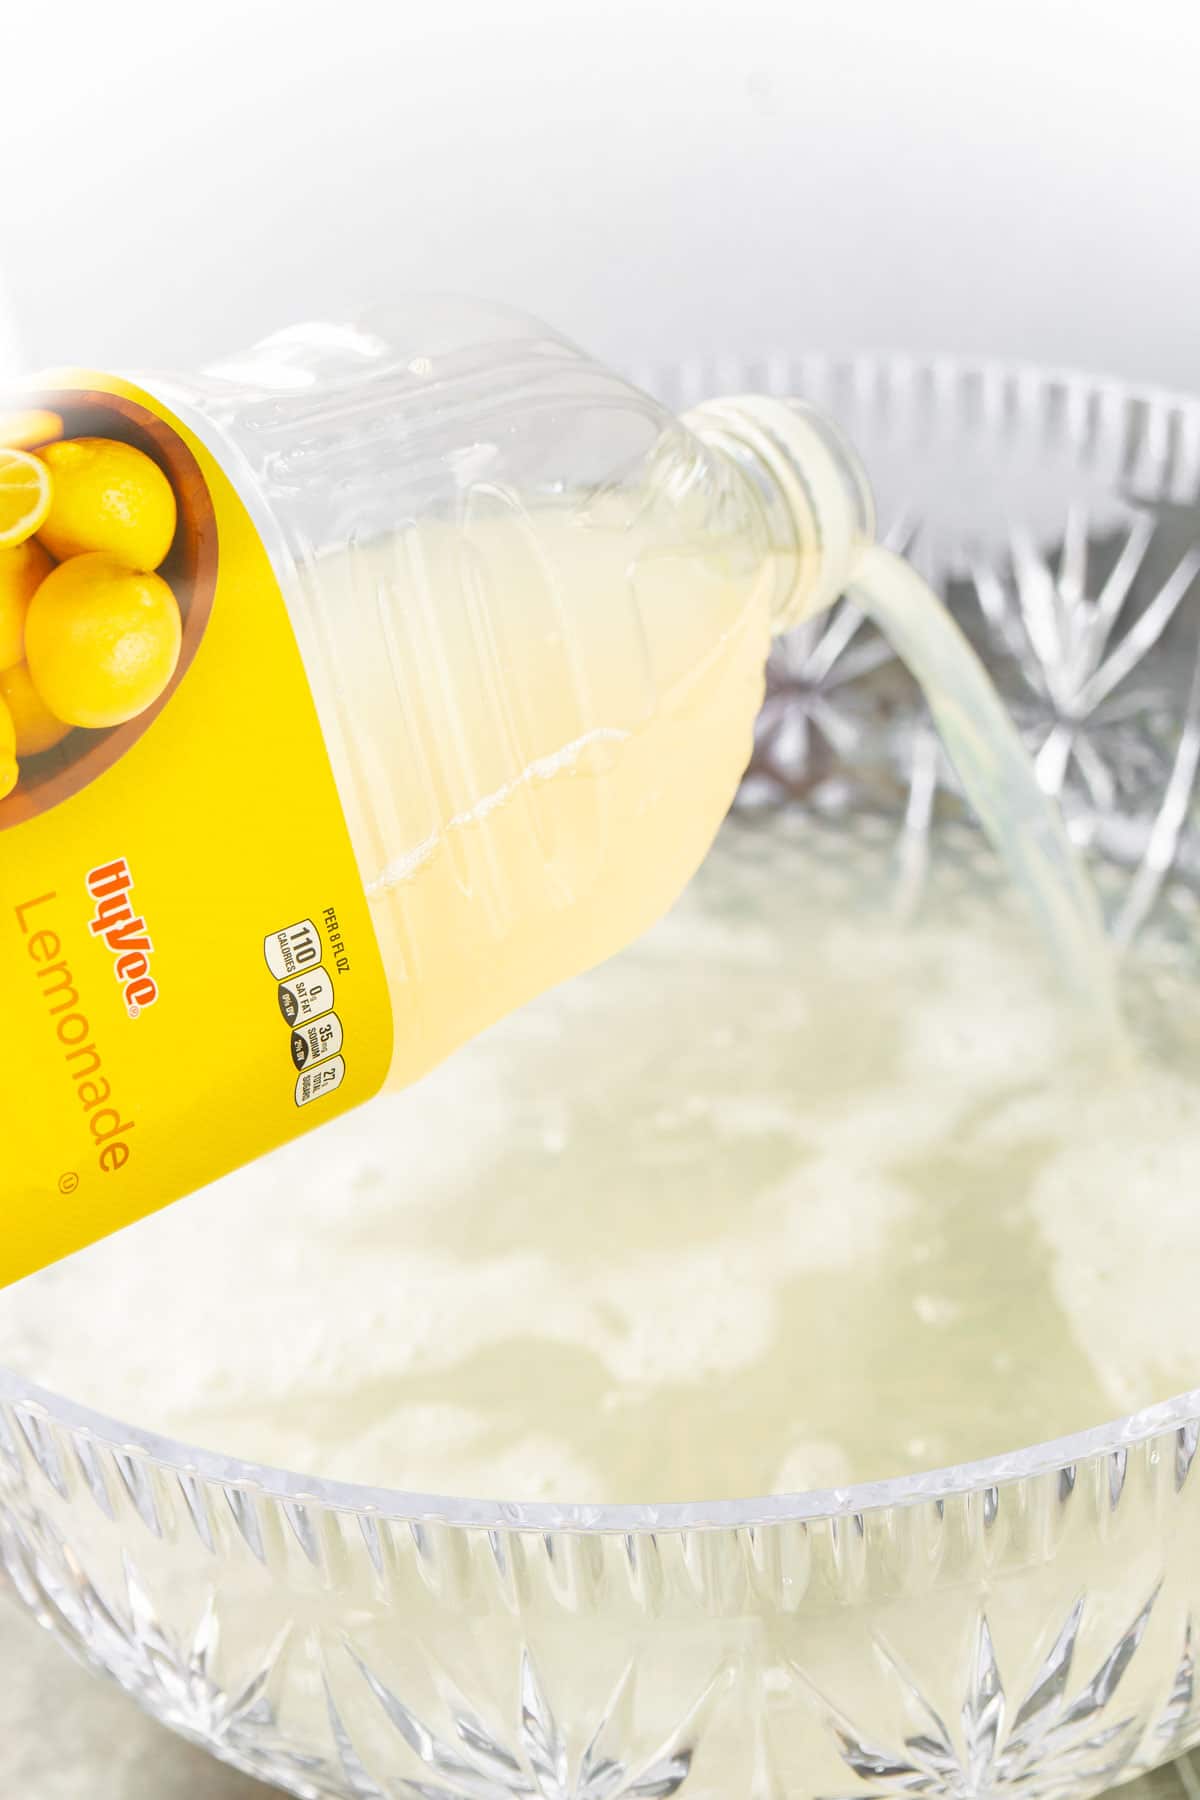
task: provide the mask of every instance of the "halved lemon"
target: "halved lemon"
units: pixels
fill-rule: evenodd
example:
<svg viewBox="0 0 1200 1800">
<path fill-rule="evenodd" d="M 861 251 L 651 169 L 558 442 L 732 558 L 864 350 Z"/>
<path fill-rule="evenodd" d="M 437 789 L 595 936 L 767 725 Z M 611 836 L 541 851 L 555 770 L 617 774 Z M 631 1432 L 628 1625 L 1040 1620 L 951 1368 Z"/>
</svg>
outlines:
<svg viewBox="0 0 1200 1800">
<path fill-rule="evenodd" d="M 64 421 L 59 414 L 44 408 L 31 408 L 16 411 L 0 412 L 0 446 L 21 449 L 32 449 L 63 437 Z"/>
<path fill-rule="evenodd" d="M 45 464 L 36 457 L 23 450 L 0 445 L 0 549 L 14 547 L 23 543 L 37 532 L 49 513 L 52 494 L 51 475 Z"/>
</svg>

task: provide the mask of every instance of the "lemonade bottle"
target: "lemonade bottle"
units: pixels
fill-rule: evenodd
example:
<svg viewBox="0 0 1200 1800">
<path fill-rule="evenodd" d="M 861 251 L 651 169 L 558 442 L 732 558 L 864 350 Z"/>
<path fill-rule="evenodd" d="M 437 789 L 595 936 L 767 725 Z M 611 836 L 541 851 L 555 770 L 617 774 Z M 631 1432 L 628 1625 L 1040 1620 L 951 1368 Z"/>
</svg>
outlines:
<svg viewBox="0 0 1200 1800">
<path fill-rule="evenodd" d="M 437 301 L 353 327 L 311 327 L 283 334 L 195 385 L 159 387 L 235 459 L 286 592 L 390 984 L 394 1033 L 390 1080 L 405 1084 L 524 999 L 616 952 L 669 907 L 708 849 L 747 764 L 771 631 L 835 596 L 852 547 L 869 528 L 867 492 L 848 454 L 825 429 L 778 402 L 703 409 L 685 423 L 540 325 L 508 311 Z M 786 493 L 770 464 L 802 459 L 813 493 Z M 773 419 L 786 438 L 770 440 L 757 413 Z"/>
<path fill-rule="evenodd" d="M 10 643 L 0 681 L 0 943 L 11 1038 L 22 1045 L 21 1079 L 5 1095 L 2 1278 L 16 1276 L 221 1174 L 394 1083 L 409 1082 L 512 1007 L 616 951 L 666 910 L 710 846 L 747 762 L 771 633 L 837 598 L 871 530 L 870 498 L 853 458 L 826 425 L 795 404 L 759 398 L 707 403 L 682 421 L 546 328 L 516 313 L 439 300 L 346 325 L 303 326 L 193 378 L 60 373 L 14 397 L 0 433 L 0 534 L 4 528 L 3 459 L 13 475 L 7 555 L 46 559 L 38 583 L 10 568 Z"/>
</svg>

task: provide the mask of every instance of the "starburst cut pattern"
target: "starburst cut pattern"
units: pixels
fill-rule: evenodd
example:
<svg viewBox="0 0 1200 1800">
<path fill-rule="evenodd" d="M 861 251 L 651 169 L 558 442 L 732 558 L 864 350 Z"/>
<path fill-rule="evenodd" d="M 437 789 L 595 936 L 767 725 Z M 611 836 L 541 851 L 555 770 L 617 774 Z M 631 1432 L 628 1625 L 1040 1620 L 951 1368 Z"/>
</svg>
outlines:
<svg viewBox="0 0 1200 1800">
<path fill-rule="evenodd" d="M 1183 1640 L 1170 1692 L 1161 1715 L 1149 1736 L 1149 1754 L 1142 1759 L 1144 1766 L 1149 1767 L 1176 1756 L 1186 1747 L 1195 1742 L 1200 1716 L 1196 1691 L 1195 1631 L 1190 1613 L 1185 1622 Z"/>
<path fill-rule="evenodd" d="M 1200 832 L 1193 817 L 1200 753 L 1200 512 L 1196 493 L 1179 505 L 1180 473 L 1135 450 L 1136 424 L 1118 414 L 1101 486 L 1087 460 L 1086 408 L 1073 409 L 1081 459 L 1071 478 L 1027 395 L 1025 479 L 1013 488 L 1007 518 L 1004 481 L 988 503 L 989 529 L 952 541 L 929 496 L 905 488 L 908 473 L 898 452 L 910 390 L 878 370 L 871 382 L 829 382 L 829 396 L 872 466 L 871 420 L 891 419 L 884 444 L 884 542 L 909 556 L 944 597 L 987 662 L 1034 758 L 1041 787 L 1060 803 L 1074 840 L 1134 872 L 1112 927 L 1122 942 L 1135 936 L 1171 872 L 1200 877 Z M 914 829 L 925 836 L 937 815 L 936 793 L 962 798 L 947 758 L 931 758 L 928 710 L 874 626 L 845 601 L 825 618 L 806 622 L 777 646 L 742 800 L 751 805 L 804 801 L 840 811 L 856 805 L 881 806 L 901 819 L 910 862 Z M 932 464 L 947 458 L 964 425 L 958 409 L 971 384 L 947 371 L 938 449 L 922 448 Z M 1043 500 L 1032 526 L 1021 515 L 1041 457 L 1052 474 L 1044 488 L 1062 494 L 1057 517 Z M 864 392 L 872 395 L 879 414 L 859 417 Z M 985 454 L 977 439 L 961 438 L 976 461 Z M 1048 383 L 1040 401 L 1048 416 L 1056 390 Z"/>
<path fill-rule="evenodd" d="M 980 604 L 999 645 L 1011 655 L 1039 706 L 1028 724 L 1041 785 L 1047 793 L 1060 797 L 1074 772 L 1094 812 L 1102 816 L 1116 809 L 1130 762 L 1138 773 L 1130 735 L 1120 729 L 1169 704 L 1161 673 L 1146 663 L 1200 574 L 1200 547 L 1190 547 L 1162 582 L 1141 579 L 1154 535 L 1154 518 L 1138 513 L 1113 556 L 1108 543 L 1090 544 L 1083 515 L 1069 511 L 1057 559 L 1035 543 L 1026 529 L 1013 529 L 1010 577 L 1006 582 L 996 566 L 977 562 L 972 573 Z"/>
<path fill-rule="evenodd" d="M 181 1635 L 165 1627 L 128 1552 L 121 1554 L 122 1603 L 107 1601 L 45 1518 L 37 1520 L 36 1539 L 8 1516 L 0 1533 L 0 1560 L 21 1597 L 45 1617 L 81 1659 L 105 1668 L 140 1705 L 164 1724 L 244 1772 L 269 1780 L 309 1784 L 326 1772 L 320 1760 L 296 1753 L 281 1739 L 268 1689 L 279 1669 L 291 1632 L 285 1628 L 256 1656 L 231 1689 L 217 1669 L 221 1633 L 216 1592 L 210 1592 L 195 1627 Z"/>
<path fill-rule="evenodd" d="M 862 732 L 862 706 L 856 685 L 895 659 L 891 646 L 867 624 L 861 610 L 844 600 L 829 615 L 806 621 L 782 640 L 769 666 L 766 696 L 757 727 L 755 754 L 747 780 L 765 776 L 792 800 L 803 799 L 843 762 L 854 757 Z"/>
<path fill-rule="evenodd" d="M 1144 1723 L 1137 1713 L 1123 1713 L 1115 1700 L 1123 1677 L 1141 1642 L 1157 1597 L 1157 1588 L 1080 1691 L 1068 1699 L 1071 1672 L 1085 1611 L 1084 1599 L 1078 1599 L 1026 1693 L 1014 1703 L 1007 1694 L 986 1614 L 981 1614 L 956 1735 L 881 1640 L 877 1647 L 921 1726 L 895 1750 L 885 1748 L 857 1731 L 851 1722 L 827 1703 L 829 1722 L 845 1763 L 862 1782 L 852 1800 L 889 1800 L 898 1793 L 949 1800 L 991 1800 L 991 1796 L 1020 1795 L 1022 1800 L 1044 1800 L 1069 1791 L 1094 1791 L 1117 1780 L 1136 1751 Z M 827 1800 L 851 1800 L 849 1794 Z"/>
<path fill-rule="evenodd" d="M 485 1723 L 461 1696 L 449 1689 L 450 1737 L 432 1731 L 356 1654 L 353 1660 L 379 1708 L 425 1773 L 403 1779 L 398 1788 L 419 1800 L 509 1800 L 527 1796 L 534 1800 L 670 1800 L 686 1783 L 705 1714 L 720 1681 L 715 1676 L 682 1720 L 646 1759 L 632 1758 L 636 1677 L 632 1664 L 626 1667 L 600 1711 L 600 1719 L 581 1754 L 572 1759 L 566 1733 L 550 1704 L 532 1655 L 526 1649 L 520 1658 L 515 1727 L 510 1735 Z M 326 1688 L 331 1727 L 350 1792 L 359 1800 L 386 1800 L 390 1791 L 378 1786 L 367 1773 L 327 1679 Z"/>
<path fill-rule="evenodd" d="M 573 1527 L 528 1531 L 501 1505 L 494 1518 L 414 1517 L 404 1496 L 391 1509 L 296 1494 L 294 1478 L 205 1474 L 191 1451 L 118 1441 L 0 1372 L 0 1580 L 79 1657 L 118 1681 L 147 1711 L 236 1766 L 310 1800 L 666 1800 L 767 1794 L 864 1800 L 1071 1800 L 1186 1752 L 1200 1731 L 1193 1614 L 1198 1422 L 1192 1410 L 1118 1450 L 1022 1475 L 1017 1457 L 996 1486 L 960 1493 L 927 1476 L 896 1506 L 882 1495 L 860 1514 L 676 1529 L 656 1511 L 628 1535 L 589 1519 L 596 1556 L 574 1581 Z M 1200 885 L 1196 784 L 1200 763 L 1200 405 L 1129 394 L 1109 384 L 869 360 L 839 368 L 781 364 L 765 382 L 728 368 L 695 389 L 801 391 L 842 421 L 876 479 L 891 548 L 908 548 L 985 656 L 1075 834 L 1112 873 L 1117 935 L 1132 936 L 1171 877 Z M 962 809 L 914 686 L 871 624 L 845 602 L 778 648 L 749 791 L 836 816 L 827 837 L 867 827 L 874 871 L 907 851 L 916 895 L 940 819 Z M 1027 1614 L 1001 1634 L 992 1596 L 1018 1581 Z M 1128 1579 L 1142 1583 L 1096 1651 L 1087 1647 Z M 897 1585 L 895 1556 L 918 1550 L 930 1587 Z M 1194 934 L 1197 903 L 1172 881 L 1176 926 Z M 993 1533 L 1003 1498 L 1034 1535 Z M 681 1695 L 679 1655 L 704 1656 L 703 1671 Z M 907 1637 L 938 1652 L 907 1665 L 895 1647 Z M 1069 1610 L 1061 1597 L 1066 1570 L 1086 1593 Z M 932 1598 L 949 1638 L 929 1640 Z M 815 1685 L 846 1678 L 839 1706 Z M 978 840 L 955 822 L 946 846 Z M 778 1645 L 786 1632 L 796 1659 L 780 1667 Z M 1134 1616 L 1156 1570 L 1164 1585 Z"/>
<path fill-rule="evenodd" d="M 1061 803 L 1074 838 L 1135 869 L 1112 929 L 1120 942 L 1133 938 L 1181 854 L 1200 766 L 1200 643 L 1185 649 L 1192 680 L 1181 700 L 1177 655 L 1162 652 L 1168 627 L 1200 587 L 1200 545 L 1189 548 L 1161 581 L 1140 580 L 1154 533 L 1150 518 L 1136 517 L 1115 555 L 1111 544 L 1089 544 L 1081 517 L 1071 514 L 1058 552 L 1037 547 L 1027 533 L 1014 531 L 1010 563 L 974 562 L 971 594 L 986 627 L 982 650 L 1000 679 L 1031 753 L 1044 791 Z M 844 600 L 828 617 L 807 622 L 781 642 L 773 656 L 743 802 L 797 801 L 883 792 L 898 782 L 908 790 L 896 808 L 910 839 L 915 825 L 926 833 L 935 815 L 929 785 L 958 793 L 954 772 L 943 754 L 930 759 L 931 725 L 921 698 L 884 674 L 897 661 L 889 645 L 855 607 Z M 947 595 L 964 624 L 971 623 L 962 589 L 950 584 Z M 907 526 L 888 535 L 914 544 L 920 533 Z"/>
</svg>

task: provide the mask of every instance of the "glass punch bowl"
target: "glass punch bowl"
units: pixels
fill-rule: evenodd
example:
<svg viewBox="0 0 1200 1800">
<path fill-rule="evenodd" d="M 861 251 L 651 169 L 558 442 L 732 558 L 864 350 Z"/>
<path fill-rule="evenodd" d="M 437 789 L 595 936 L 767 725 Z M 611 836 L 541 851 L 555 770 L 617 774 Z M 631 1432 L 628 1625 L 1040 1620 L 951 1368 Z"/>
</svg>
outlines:
<svg viewBox="0 0 1200 1800">
<path fill-rule="evenodd" d="M 852 1489 L 734 1502 L 601 1508 L 447 1500 L 333 1484 L 169 1442 L 0 1373 L 0 1576 L 51 1632 L 163 1722 L 228 1762 L 300 1796 L 443 1800 L 736 1800 L 1089 1795 L 1169 1759 L 1199 1740 L 1200 1390 L 1078 1436 L 979 1463 Z M 877 489 L 882 531 L 938 585 L 988 660 L 1077 839 L 1101 874 L 1112 929 L 1125 941 L 1155 925 L 1196 941 L 1200 838 L 1194 791 L 1200 745 L 1200 403 L 1070 375 L 892 358 L 643 370 L 641 379 L 680 406 L 719 390 L 797 392 L 838 419 L 860 449 Z M 797 632 L 777 653 L 743 805 L 806 807 L 828 833 L 853 832 L 870 816 L 884 867 L 970 852 L 972 835 L 919 703 L 869 628 L 845 608 Z"/>
</svg>

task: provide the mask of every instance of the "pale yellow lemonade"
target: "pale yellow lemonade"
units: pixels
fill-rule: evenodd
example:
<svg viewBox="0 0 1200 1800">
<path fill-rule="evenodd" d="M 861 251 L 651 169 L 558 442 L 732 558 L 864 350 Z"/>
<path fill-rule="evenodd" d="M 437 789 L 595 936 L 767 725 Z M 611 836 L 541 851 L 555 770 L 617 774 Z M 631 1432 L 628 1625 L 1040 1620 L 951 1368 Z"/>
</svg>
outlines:
<svg viewBox="0 0 1200 1800">
<path fill-rule="evenodd" d="M 318 559 L 321 629 L 341 637 L 335 762 L 393 989 L 399 1088 L 459 1048 L 434 1074 L 0 1295 L 0 1362 L 120 1418 L 247 1458 L 371 1484 L 509 1499 L 698 1500 L 840 1484 L 970 1458 L 1094 1423 L 1192 1382 L 1187 1307 L 1163 1303 L 1163 1285 L 1200 1277 L 1200 1233 L 1176 1216 L 1200 1169 L 1200 1107 L 1169 1041 L 1148 1044 L 1137 1072 L 1114 1063 L 1096 909 L 1004 720 L 918 586 L 874 553 L 866 595 L 937 682 L 933 697 L 974 774 L 976 798 L 1036 904 L 1052 955 L 1004 887 L 939 876 L 915 920 L 896 915 L 892 854 L 871 849 L 869 821 L 826 829 L 800 814 L 729 828 L 672 915 L 642 938 L 707 851 L 746 767 L 780 573 L 753 545 L 645 551 L 623 500 L 590 510 L 488 518 L 472 530 L 434 523 Z M 369 613 L 383 620 L 387 660 L 353 654 L 356 626 Z M 1139 1251 L 1148 1216 L 1172 1224 L 1166 1270 Z M 1137 1302 L 1111 1317 L 1110 1265 Z M 506 1020 L 524 994 L 562 983 Z"/>
<path fill-rule="evenodd" d="M 396 1030 L 391 1086 L 404 1086 L 528 997 L 614 954 L 661 916 L 707 852 L 745 771 L 784 569 L 741 535 L 697 549 L 681 524 L 677 550 L 638 522 L 636 501 L 600 497 L 584 510 L 500 512 L 464 526 L 433 522 L 319 558 L 320 618 L 350 644 L 364 612 L 382 622 L 388 656 L 339 655 L 335 765 L 389 977 Z M 1110 976 L 1093 899 L 989 685 L 929 590 L 896 559 L 872 550 L 859 599 L 877 613 L 941 701 L 940 719 L 973 798 L 999 840 L 1076 996 L 1108 1031 Z"/>
<path fill-rule="evenodd" d="M 953 1463 L 1091 1425 L 1195 1383 L 1193 1297 L 1200 1274 L 1198 1039 L 1188 967 L 1148 956 L 1129 976 L 1141 1066 L 1118 1079 L 1088 1060 L 1041 949 L 998 887 L 942 851 L 915 919 L 895 912 L 896 826 L 881 819 L 850 827 L 787 815 L 731 825 L 671 916 L 619 958 L 543 997 L 456 1054 L 429 1078 L 0 1296 L 0 1361 L 109 1412 L 223 1451 L 320 1474 L 410 1489 L 512 1499 L 696 1500 L 839 1484 Z"/>
<path fill-rule="evenodd" d="M 596 505 L 582 524 L 575 513 L 491 518 L 474 532 L 436 523 L 319 559 L 323 614 L 351 631 L 361 609 L 379 609 L 389 645 L 386 666 L 352 655 L 341 664 L 340 706 L 347 721 L 347 764 L 339 773 L 392 989 L 397 1039 L 391 1082 L 400 1087 L 538 990 L 594 964 L 633 939 L 662 914 L 709 847 L 745 767 L 764 678 L 777 570 L 743 543 L 705 555 L 644 550 L 622 507 Z"/>
</svg>

